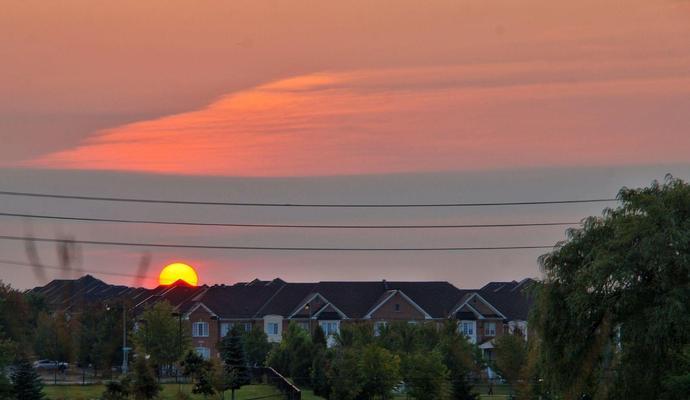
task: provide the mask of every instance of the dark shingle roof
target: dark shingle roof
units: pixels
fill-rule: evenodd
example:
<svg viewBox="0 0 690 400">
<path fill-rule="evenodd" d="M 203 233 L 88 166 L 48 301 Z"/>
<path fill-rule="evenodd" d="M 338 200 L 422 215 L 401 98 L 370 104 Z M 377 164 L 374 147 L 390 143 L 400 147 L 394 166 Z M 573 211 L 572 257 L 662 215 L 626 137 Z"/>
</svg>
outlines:
<svg viewBox="0 0 690 400">
<path fill-rule="evenodd" d="M 529 278 L 518 282 L 514 281 L 510 282 L 490 282 L 477 292 L 510 320 L 527 320 L 531 308 L 534 300 L 529 294 L 528 289 L 535 281 Z"/>
<path fill-rule="evenodd" d="M 262 307 L 278 290 L 284 286 L 283 281 L 274 281 L 267 283 L 264 280 L 263 284 L 236 284 L 231 286 L 219 285 L 210 287 L 200 296 L 194 299 L 194 300 L 202 303 L 217 315 L 222 318 L 240 319 L 253 318 Z"/>
</svg>

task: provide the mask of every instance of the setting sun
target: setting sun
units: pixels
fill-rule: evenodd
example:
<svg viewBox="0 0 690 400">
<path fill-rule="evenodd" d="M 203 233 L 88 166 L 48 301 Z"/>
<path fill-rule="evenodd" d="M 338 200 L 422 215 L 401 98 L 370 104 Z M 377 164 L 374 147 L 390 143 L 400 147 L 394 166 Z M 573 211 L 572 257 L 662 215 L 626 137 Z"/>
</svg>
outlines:
<svg viewBox="0 0 690 400">
<path fill-rule="evenodd" d="M 169 285 L 179 280 L 181 280 L 192 286 L 196 286 L 198 282 L 198 276 L 193 267 L 183 263 L 173 263 L 166 266 L 160 273 L 159 280 L 160 285 Z"/>
</svg>

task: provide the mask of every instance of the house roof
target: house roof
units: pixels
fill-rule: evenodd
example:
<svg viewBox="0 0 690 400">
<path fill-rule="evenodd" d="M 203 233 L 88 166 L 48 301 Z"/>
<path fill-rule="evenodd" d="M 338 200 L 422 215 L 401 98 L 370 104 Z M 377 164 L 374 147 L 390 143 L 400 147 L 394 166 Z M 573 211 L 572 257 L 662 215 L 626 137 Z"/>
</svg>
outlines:
<svg viewBox="0 0 690 400">
<path fill-rule="evenodd" d="M 234 319 L 243 319 L 254 318 L 257 313 L 272 296 L 286 284 L 283 281 L 278 280 L 274 281 L 261 281 L 261 283 L 254 282 L 250 284 L 240 283 L 231 286 L 221 285 L 216 285 L 208 288 L 202 295 L 194 297 L 192 301 L 202 303 L 221 318 Z"/>
<path fill-rule="evenodd" d="M 515 281 L 507 282 L 492 282 L 486 285 L 477 292 L 510 320 L 527 320 L 529 313 L 534 301 L 533 297 L 529 294 L 528 288 L 536 282 L 532 279 L 527 278 L 519 282 Z"/>
<path fill-rule="evenodd" d="M 133 304 L 135 312 L 159 301 L 167 301 L 184 314 L 201 302 L 222 319 L 241 319 L 260 318 L 271 314 L 289 317 L 312 296 L 318 295 L 350 319 L 362 319 L 380 303 L 390 297 L 391 293 L 400 292 L 431 318 L 447 318 L 469 297 L 477 293 L 510 320 L 526 320 L 532 301 L 523 291 L 533 280 L 505 282 L 492 282 L 478 290 L 461 290 L 447 282 L 363 281 L 326 281 L 306 283 L 287 283 L 281 279 L 267 280 L 256 280 L 229 285 L 221 285 L 194 287 L 182 284 L 174 284 L 170 286 L 161 286 L 151 289 L 109 285 L 89 275 L 75 280 L 55 280 L 44 286 L 35 288 L 31 292 L 43 295 L 50 306 L 56 309 L 66 309 L 90 302 L 103 302 L 112 299 L 125 299 Z"/>
</svg>

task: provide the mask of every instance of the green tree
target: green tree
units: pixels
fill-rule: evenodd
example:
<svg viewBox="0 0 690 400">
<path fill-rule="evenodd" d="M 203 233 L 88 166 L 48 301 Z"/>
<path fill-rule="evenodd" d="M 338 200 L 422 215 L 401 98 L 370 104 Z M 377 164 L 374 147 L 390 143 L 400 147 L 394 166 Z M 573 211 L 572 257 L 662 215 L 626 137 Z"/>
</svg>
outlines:
<svg viewBox="0 0 690 400">
<path fill-rule="evenodd" d="M 200 375 L 204 373 L 204 369 L 206 368 L 205 361 L 201 356 L 194 351 L 189 350 L 187 353 L 181 364 L 183 371 L 183 375 L 191 378 L 193 383 L 197 381 Z"/>
<path fill-rule="evenodd" d="M 139 354 L 148 354 L 152 363 L 160 370 L 161 367 L 173 365 L 185 355 L 190 346 L 191 341 L 186 329 L 180 330 L 178 317 L 173 317 L 173 308 L 168 302 L 159 302 L 152 307 L 146 310 L 142 315 L 143 324 L 147 326 L 144 328 L 139 328 L 134 335 L 134 339 L 135 345 Z"/>
<path fill-rule="evenodd" d="M 500 375 L 511 384 L 516 384 L 521 375 L 521 371 L 527 365 L 527 345 L 523 337 L 518 335 L 507 334 L 498 337 L 495 341 L 495 346 L 494 350 L 495 356 L 495 366 Z"/>
<path fill-rule="evenodd" d="M 125 376 L 118 380 L 111 380 L 106 383 L 106 388 L 102 396 L 101 395 L 101 400 L 124 400 L 128 399 L 132 391 L 131 380 L 129 376 Z"/>
<path fill-rule="evenodd" d="M 290 323 L 285 333 L 280 344 L 272 349 L 268 359 L 268 365 L 272 367 L 282 374 L 291 377 L 298 386 L 308 385 L 310 380 L 310 371 L 312 364 L 313 351 L 310 334 L 294 323 Z"/>
<path fill-rule="evenodd" d="M 409 395 L 418 400 L 434 400 L 447 398 L 449 390 L 448 383 L 448 370 L 444 364 L 442 355 L 436 351 L 430 352 L 420 352 L 407 355 L 404 359 L 404 366 L 403 366 L 405 382 L 407 386 Z"/>
<path fill-rule="evenodd" d="M 448 320 L 444 325 L 440 331 L 438 350 L 443 356 L 443 362 L 448 370 L 451 387 L 451 398 L 454 400 L 475 400 L 479 397 L 472 386 L 470 380 L 470 376 L 476 369 L 475 351 L 472 344 L 469 343 L 464 336 L 459 333 L 456 321 Z"/>
<path fill-rule="evenodd" d="M 236 326 L 222 339 L 220 346 L 220 353 L 224 363 L 224 371 L 232 393 L 232 399 L 234 400 L 236 390 L 249 383 L 249 376 L 244 351 L 243 338 L 242 334 Z"/>
<path fill-rule="evenodd" d="M 358 374 L 360 378 L 362 389 L 361 393 L 365 398 L 374 399 L 386 399 L 391 398 L 391 393 L 394 386 L 400 382 L 400 357 L 383 348 L 374 344 L 371 344 L 361 349 L 358 365 Z"/>
<path fill-rule="evenodd" d="M 314 346 L 314 348 L 319 349 L 326 349 L 327 347 L 327 339 L 323 330 L 320 326 L 317 325 L 314 329 L 312 333 L 312 342 Z"/>
<path fill-rule="evenodd" d="M 328 355 L 330 354 L 326 349 L 319 346 L 315 346 L 311 369 L 310 372 L 310 381 L 311 387 L 317 396 L 327 397 L 331 390 L 328 378 L 328 373 L 330 366 Z"/>
<path fill-rule="evenodd" d="M 0 398 L 11 398 L 12 386 L 5 373 L 3 373 L 13 360 L 15 356 L 16 347 L 14 342 L 6 339 L 0 339 L 0 372 L 0 394 Z M 0 332 L 0 337 L 2 337 L 2 332 Z"/>
<path fill-rule="evenodd" d="M 605 210 L 601 218 L 589 217 L 581 228 L 568 231 L 568 240 L 540 259 L 545 279 L 536 289 L 537 299 L 530 325 L 540 339 L 540 360 L 546 385 L 565 399 L 576 399 L 584 395 L 605 399 L 641 399 L 664 398 L 668 389 L 664 384 L 669 376 L 679 376 L 688 371 L 676 357 L 690 341 L 690 202 L 690 187 L 684 182 L 669 176 L 663 184 L 655 182 L 649 187 L 640 189 L 623 189 L 618 193 L 619 207 Z"/>
<path fill-rule="evenodd" d="M 332 367 L 328 371 L 328 375 L 331 386 L 331 394 L 329 399 L 334 400 L 357 400 L 362 390 L 361 382 L 359 372 L 359 355 L 356 350 L 349 348 L 342 348 L 337 352 L 332 363 Z"/>
<path fill-rule="evenodd" d="M 40 400 L 44 398 L 43 387 L 40 377 L 28 360 L 27 358 L 22 357 L 15 366 L 15 370 L 11 378 L 13 387 L 12 389 L 13 397 L 19 400 Z"/>
<path fill-rule="evenodd" d="M 136 400 L 142 400 L 153 399 L 157 397 L 162 388 L 157 381 L 152 369 L 145 357 L 140 356 L 136 358 L 134 365 L 132 388 Z"/>
<path fill-rule="evenodd" d="M 260 326 L 255 326 L 251 331 L 246 333 L 244 337 L 244 346 L 247 363 L 252 366 L 264 366 L 266 363 L 266 359 L 271 348 L 271 345 L 268 341 L 267 335 Z"/>
<path fill-rule="evenodd" d="M 43 313 L 38 315 L 37 328 L 35 334 L 34 349 L 37 356 L 41 358 L 48 358 L 54 360 L 66 362 L 70 362 L 74 359 L 75 349 L 75 338 L 72 332 L 79 329 L 72 329 L 76 324 L 75 320 L 70 319 L 62 312 L 58 312 L 51 314 Z"/>
</svg>

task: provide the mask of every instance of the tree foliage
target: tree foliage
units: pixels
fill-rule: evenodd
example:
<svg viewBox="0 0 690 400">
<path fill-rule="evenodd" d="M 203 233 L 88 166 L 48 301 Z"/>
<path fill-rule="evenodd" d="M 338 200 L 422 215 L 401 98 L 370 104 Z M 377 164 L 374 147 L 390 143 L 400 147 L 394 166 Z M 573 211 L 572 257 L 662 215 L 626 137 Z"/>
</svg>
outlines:
<svg viewBox="0 0 690 400">
<path fill-rule="evenodd" d="M 44 398 L 43 387 L 40 377 L 31 364 L 27 359 L 22 357 L 15 365 L 15 370 L 11 377 L 12 381 L 12 392 L 13 398 L 20 400 L 40 400 Z"/>
<path fill-rule="evenodd" d="M 168 302 L 158 302 L 152 307 L 146 310 L 141 316 L 142 322 L 139 328 L 134 335 L 134 341 L 138 354 L 148 354 L 153 365 L 157 367 L 172 365 L 182 358 L 190 347 L 190 340 L 188 329 L 183 326 L 181 330 L 180 329 L 178 317 L 173 316 L 173 308 Z"/>
<path fill-rule="evenodd" d="M 518 335 L 506 334 L 495 339 L 495 346 L 494 350 L 495 356 L 495 367 L 502 377 L 512 384 L 516 384 L 521 376 L 522 370 L 527 363 L 527 344 L 522 336 Z"/>
<path fill-rule="evenodd" d="M 537 289 L 537 301 L 531 324 L 540 339 L 540 360 L 546 385 L 567 399 L 576 399 L 584 394 L 603 399 L 688 398 L 672 396 L 666 383 L 673 376 L 682 376 L 688 369 L 677 356 L 690 341 L 690 196 L 690 185 L 669 176 L 663 184 L 655 182 L 649 187 L 638 189 L 623 188 L 618 195 L 620 207 L 605 210 L 602 217 L 585 219 L 582 228 L 568 231 L 568 240 L 540 260 L 546 279 Z"/>
<path fill-rule="evenodd" d="M 244 334 L 244 346 L 247 364 L 251 366 L 264 366 L 266 363 L 266 359 L 271 349 L 271 347 L 266 334 L 260 326 L 256 326 L 250 331 Z"/>
<path fill-rule="evenodd" d="M 136 400 L 147 400 L 156 398 L 162 388 L 157 381 L 152 368 L 151 367 L 145 357 L 137 357 L 134 366 L 132 387 L 132 391 L 134 394 Z"/>
<path fill-rule="evenodd" d="M 243 336 L 238 327 L 234 327 L 221 341 L 220 346 L 220 352 L 224 365 L 225 380 L 228 384 L 228 388 L 232 390 L 234 399 L 234 391 L 249 383 L 249 377 L 246 359 L 244 351 Z"/>
</svg>

